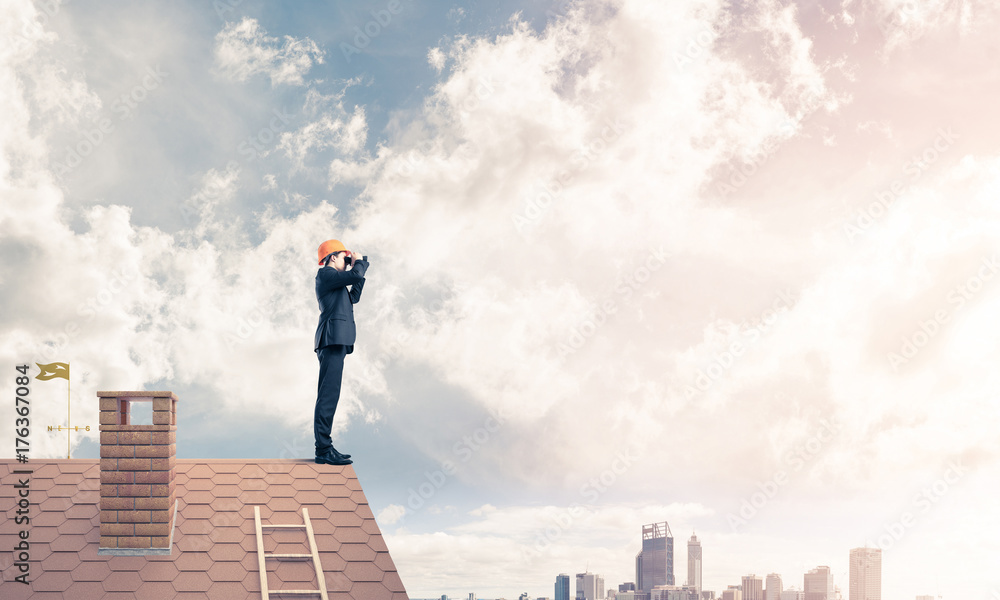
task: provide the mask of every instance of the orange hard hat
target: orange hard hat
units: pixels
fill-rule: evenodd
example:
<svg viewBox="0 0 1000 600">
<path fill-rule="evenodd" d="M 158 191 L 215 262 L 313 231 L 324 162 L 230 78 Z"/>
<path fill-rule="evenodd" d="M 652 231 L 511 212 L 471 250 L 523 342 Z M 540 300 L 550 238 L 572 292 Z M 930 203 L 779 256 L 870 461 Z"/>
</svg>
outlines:
<svg viewBox="0 0 1000 600">
<path fill-rule="evenodd" d="M 324 258 L 332 253 L 342 251 L 348 251 L 339 240 L 332 239 L 324 242 L 319 246 L 318 253 L 318 264 L 323 264 Z"/>
</svg>

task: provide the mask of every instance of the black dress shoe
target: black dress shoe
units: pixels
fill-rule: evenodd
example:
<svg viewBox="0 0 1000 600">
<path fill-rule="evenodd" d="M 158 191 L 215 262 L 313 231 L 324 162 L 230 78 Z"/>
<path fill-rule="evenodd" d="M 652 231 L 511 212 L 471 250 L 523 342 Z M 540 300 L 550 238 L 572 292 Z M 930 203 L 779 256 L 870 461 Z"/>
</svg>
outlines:
<svg viewBox="0 0 1000 600">
<path fill-rule="evenodd" d="M 331 445 L 321 452 L 317 449 L 317 455 L 326 454 L 332 452 L 333 455 L 338 456 L 344 458 L 349 458 L 352 456 L 349 454 L 345 454 L 338 451 L 333 447 Z"/>
<path fill-rule="evenodd" d="M 342 455 L 336 454 L 329 449 L 327 452 L 321 455 L 317 455 L 315 458 L 315 463 L 319 464 L 342 465 L 347 465 L 352 464 L 352 461 Z"/>
</svg>

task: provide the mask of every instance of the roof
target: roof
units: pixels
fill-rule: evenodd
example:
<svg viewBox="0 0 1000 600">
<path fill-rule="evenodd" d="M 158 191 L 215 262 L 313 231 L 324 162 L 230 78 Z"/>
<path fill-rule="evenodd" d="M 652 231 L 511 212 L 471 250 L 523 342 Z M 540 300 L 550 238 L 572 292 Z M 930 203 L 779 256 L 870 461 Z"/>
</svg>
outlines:
<svg viewBox="0 0 1000 600">
<path fill-rule="evenodd" d="M 171 556 L 113 556 L 98 554 L 99 536 L 100 467 L 98 459 L 33 459 L 26 464 L 0 459 L 0 564 L 3 576 L 1 596 L 6 600 L 31 599 L 115 600 L 136 598 L 222 600 L 261 597 L 254 508 L 259 505 L 262 524 L 303 524 L 302 507 L 308 509 L 330 599 L 401 600 L 408 598 L 352 466 L 321 465 L 307 460 L 177 459 L 175 480 L 178 508 Z M 266 560 L 269 589 L 318 589 L 312 561 Z M 304 529 L 263 529 L 265 553 L 309 553 Z M 30 525 L 16 525 L 17 491 L 17 469 L 30 469 Z M 18 574 L 13 550 L 20 530 L 29 529 L 30 555 L 29 587 L 13 580 Z"/>
</svg>

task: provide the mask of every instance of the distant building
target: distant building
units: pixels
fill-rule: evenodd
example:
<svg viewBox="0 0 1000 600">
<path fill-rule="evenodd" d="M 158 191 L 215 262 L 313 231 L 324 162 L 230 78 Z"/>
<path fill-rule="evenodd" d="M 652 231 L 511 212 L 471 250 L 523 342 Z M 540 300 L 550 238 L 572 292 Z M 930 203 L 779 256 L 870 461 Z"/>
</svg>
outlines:
<svg viewBox="0 0 1000 600">
<path fill-rule="evenodd" d="M 470 592 L 468 596 L 468 600 L 477 600 L 476 595 L 475 593 Z"/>
<path fill-rule="evenodd" d="M 730 586 L 722 592 L 721 600 L 743 600 L 742 591 L 739 586 Z"/>
<path fill-rule="evenodd" d="M 598 595 L 603 594 L 605 590 L 603 576 L 587 572 L 585 573 L 580 573 L 576 575 L 576 600 L 603 600 L 603 596 Z"/>
<path fill-rule="evenodd" d="M 834 588 L 833 577 L 829 567 L 827 566 L 820 566 L 810 571 L 804 575 L 804 600 L 836 600 L 836 593 Z"/>
<path fill-rule="evenodd" d="M 715 600 L 715 592 L 710 590 L 700 590 L 700 600 Z"/>
<path fill-rule="evenodd" d="M 693 532 L 688 544 L 688 577 L 687 584 L 696 588 L 700 593 L 702 586 L 702 548 L 700 543 Z"/>
<path fill-rule="evenodd" d="M 881 600 L 881 548 L 855 548 L 850 551 L 849 592 L 849 600 Z"/>
<path fill-rule="evenodd" d="M 804 600 L 804 592 L 793 587 L 783 590 L 780 595 L 780 600 Z"/>
<path fill-rule="evenodd" d="M 742 600 L 764 600 L 763 589 L 763 583 L 760 577 L 753 574 L 742 577 Z"/>
<path fill-rule="evenodd" d="M 649 593 L 649 600 L 699 600 L 699 593 L 697 589 L 692 586 L 673 586 L 665 585 L 663 586 L 655 586 Z"/>
<path fill-rule="evenodd" d="M 764 596 L 765 600 L 782 600 L 781 595 L 783 589 L 781 576 L 778 574 L 772 573 L 767 575 L 765 582 L 765 592 Z"/>
<path fill-rule="evenodd" d="M 917 595 L 915 600 L 935 600 L 935 597 L 932 595 Z"/>
<path fill-rule="evenodd" d="M 554 600 L 571 600 L 570 591 L 570 575 L 563 573 L 556 576 L 554 595 Z"/>
<path fill-rule="evenodd" d="M 674 585 L 673 556 L 673 537 L 666 521 L 642 526 L 642 549 L 636 556 L 636 584 L 639 591 L 647 592 L 657 585 Z"/>
<path fill-rule="evenodd" d="M 618 591 L 621 592 L 632 591 L 636 591 L 635 583 L 631 582 L 627 582 L 619 585 Z"/>
</svg>

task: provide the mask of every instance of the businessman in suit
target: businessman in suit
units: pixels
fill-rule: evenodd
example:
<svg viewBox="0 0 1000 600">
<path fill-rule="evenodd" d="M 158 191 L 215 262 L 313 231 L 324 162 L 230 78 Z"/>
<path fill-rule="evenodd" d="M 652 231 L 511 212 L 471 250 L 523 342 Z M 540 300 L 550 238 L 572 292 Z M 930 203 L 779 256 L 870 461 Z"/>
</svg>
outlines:
<svg viewBox="0 0 1000 600">
<path fill-rule="evenodd" d="M 318 270 L 316 278 L 316 295 L 321 313 L 314 341 L 314 348 L 320 364 L 317 400 L 314 415 L 314 430 L 316 449 L 315 463 L 339 465 L 351 464 L 350 455 L 341 453 L 332 446 L 331 429 L 340 394 L 345 356 L 353 352 L 356 335 L 353 307 L 360 299 L 368 266 L 367 256 L 358 259 L 337 240 L 328 240 L 319 246 L 319 264 L 324 266 Z"/>
</svg>

